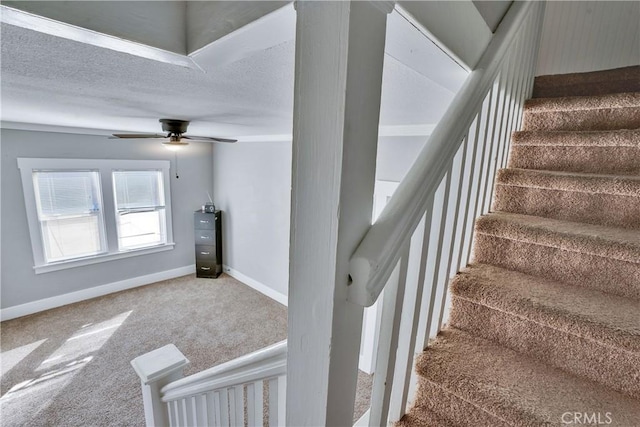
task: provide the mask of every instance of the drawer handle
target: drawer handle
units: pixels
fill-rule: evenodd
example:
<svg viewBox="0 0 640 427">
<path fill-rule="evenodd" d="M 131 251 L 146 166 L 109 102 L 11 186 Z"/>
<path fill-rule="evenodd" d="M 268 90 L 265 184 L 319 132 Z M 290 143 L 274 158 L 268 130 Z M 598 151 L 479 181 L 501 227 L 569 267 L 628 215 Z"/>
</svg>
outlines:
<svg viewBox="0 0 640 427">
<path fill-rule="evenodd" d="M 200 236 L 201 239 L 211 239 L 211 237 L 209 236 Z"/>
<path fill-rule="evenodd" d="M 207 252 L 201 251 L 200 254 L 203 255 L 209 255 L 210 253 L 211 252 Z"/>
<path fill-rule="evenodd" d="M 208 224 L 210 221 L 206 220 L 200 220 L 200 223 Z"/>
<path fill-rule="evenodd" d="M 206 267 L 201 267 L 201 270 L 203 270 L 207 271 L 211 269 L 212 268 Z"/>
</svg>

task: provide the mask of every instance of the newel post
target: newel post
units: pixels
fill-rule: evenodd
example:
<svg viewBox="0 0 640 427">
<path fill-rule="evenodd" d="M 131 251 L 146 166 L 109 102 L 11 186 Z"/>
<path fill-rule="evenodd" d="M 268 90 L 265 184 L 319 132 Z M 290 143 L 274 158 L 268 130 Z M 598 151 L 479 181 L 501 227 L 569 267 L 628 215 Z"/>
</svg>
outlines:
<svg viewBox="0 0 640 427">
<path fill-rule="evenodd" d="M 161 389 L 166 385 L 183 377 L 183 368 L 189 364 L 188 359 L 172 344 L 170 344 L 140 356 L 131 361 L 131 364 L 141 380 L 145 417 L 147 427 L 162 427 L 169 426 L 169 416 L 167 407 L 161 400 Z"/>
<path fill-rule="evenodd" d="M 295 68 L 289 294 L 286 424 L 293 426 L 346 426 L 352 424 L 357 379 L 363 308 L 347 301 L 349 281 L 349 260 L 371 224 L 387 16 L 393 9 L 394 1 L 302 1 L 295 2 L 297 12 Z"/>
</svg>

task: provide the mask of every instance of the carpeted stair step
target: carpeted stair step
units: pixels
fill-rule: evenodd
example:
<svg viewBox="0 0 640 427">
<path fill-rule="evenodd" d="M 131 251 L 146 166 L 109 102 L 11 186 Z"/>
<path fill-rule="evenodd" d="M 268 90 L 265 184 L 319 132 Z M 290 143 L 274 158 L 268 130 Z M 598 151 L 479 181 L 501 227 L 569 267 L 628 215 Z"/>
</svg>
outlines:
<svg viewBox="0 0 640 427">
<path fill-rule="evenodd" d="M 640 418 L 640 401 L 619 393 L 586 379 L 575 376 L 487 340 L 473 336 L 452 327 L 441 332 L 436 341 L 418 358 L 416 369 L 421 378 L 415 406 L 411 413 L 425 408 L 462 426 L 490 426 L 494 427 L 519 426 L 563 426 L 576 413 L 599 414 L 602 422 L 612 420 L 606 425 L 624 427 L 635 426 Z"/>
<path fill-rule="evenodd" d="M 640 92 L 583 97 L 547 98 L 529 99 L 525 104 L 522 130 L 528 131 L 535 130 L 572 131 L 631 129 L 640 128 Z"/>
<path fill-rule="evenodd" d="M 596 71 L 592 72 L 539 76 L 535 78 L 533 93 L 533 98 L 580 96 L 589 96 L 616 93 L 640 91 L 640 66 L 631 66 L 616 69 Z"/>
<path fill-rule="evenodd" d="M 640 229 L 640 176 L 627 176 L 601 175 L 518 169 L 501 169 L 497 176 L 493 210 L 579 222 L 629 228 Z"/>
<path fill-rule="evenodd" d="M 640 299 L 640 231 L 573 222 L 509 213 L 495 212 L 477 219 L 475 227 L 474 262 L 489 264 L 579 286 L 583 286 L 622 296 Z"/>
<path fill-rule="evenodd" d="M 588 131 L 582 132 L 552 131 L 521 131 L 513 133 L 509 166 L 515 168 L 608 174 L 633 175 L 640 175 L 640 130 L 616 130 L 612 131 Z"/>
<path fill-rule="evenodd" d="M 458 425 L 451 422 L 450 421 L 439 416 L 425 408 L 422 408 L 422 410 L 413 412 L 408 414 L 405 414 L 401 420 L 395 424 L 395 427 L 458 427 Z"/>
<path fill-rule="evenodd" d="M 493 341 L 572 373 L 592 380 L 640 400 L 640 300 L 625 298 L 585 288 L 556 282 L 485 264 L 472 264 L 454 277 L 451 284 L 452 308 L 449 325 Z"/>
</svg>

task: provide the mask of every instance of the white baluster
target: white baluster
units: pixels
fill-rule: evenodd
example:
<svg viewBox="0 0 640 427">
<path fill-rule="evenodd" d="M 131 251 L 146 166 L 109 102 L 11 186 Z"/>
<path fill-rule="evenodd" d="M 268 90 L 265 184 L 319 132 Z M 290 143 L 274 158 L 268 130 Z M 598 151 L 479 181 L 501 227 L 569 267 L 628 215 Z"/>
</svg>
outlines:
<svg viewBox="0 0 640 427">
<path fill-rule="evenodd" d="M 195 420 L 195 425 L 200 426 L 209 426 L 213 424 L 213 422 L 209 420 L 207 406 L 207 394 L 201 394 L 194 397 L 195 410 L 194 414 Z"/>
<path fill-rule="evenodd" d="M 247 418 L 247 422 L 250 427 L 253 426 L 257 427 L 263 425 L 263 381 L 258 381 L 247 385 L 246 396 Z"/>
<path fill-rule="evenodd" d="M 425 220 L 430 220 L 430 215 L 426 215 L 419 224 L 411 238 L 406 279 L 406 286 L 400 324 L 397 357 L 389 413 L 389 420 L 396 423 L 405 414 L 408 398 L 409 386 L 415 351 L 415 344 L 420 314 L 420 305 L 424 284 L 424 274 L 426 258 L 424 253 L 428 244 L 428 233 L 425 234 Z"/>
<path fill-rule="evenodd" d="M 204 395 L 205 397 L 205 405 L 207 413 L 207 418 L 209 425 L 214 426 L 219 426 L 219 418 L 217 415 L 216 411 L 215 392 L 209 392 Z"/>
<path fill-rule="evenodd" d="M 219 412 L 220 416 L 219 425 L 226 427 L 230 425 L 230 421 L 229 398 L 229 394 L 227 389 L 222 389 L 218 394 L 219 400 L 217 410 L 219 407 Z"/>
<path fill-rule="evenodd" d="M 390 398 L 392 391 L 400 327 L 408 265 L 409 243 L 408 241 L 402 250 L 401 257 L 388 282 L 385 289 L 382 313 L 382 328 L 380 333 L 378 354 L 376 360 L 376 366 L 372 390 L 372 402 L 381 402 L 371 408 L 370 425 L 386 425 L 388 420 L 389 412 Z"/>
<path fill-rule="evenodd" d="M 146 425 L 150 427 L 158 427 L 170 425 L 169 414 L 168 408 L 161 400 L 161 389 L 167 384 L 183 377 L 183 368 L 189 364 L 188 359 L 172 344 L 170 344 L 140 356 L 131 361 L 131 364 L 141 380 Z"/>
<path fill-rule="evenodd" d="M 176 402 L 168 402 L 167 405 L 169 413 L 169 423 L 170 427 L 176 427 L 179 425 L 175 403 Z"/>
</svg>

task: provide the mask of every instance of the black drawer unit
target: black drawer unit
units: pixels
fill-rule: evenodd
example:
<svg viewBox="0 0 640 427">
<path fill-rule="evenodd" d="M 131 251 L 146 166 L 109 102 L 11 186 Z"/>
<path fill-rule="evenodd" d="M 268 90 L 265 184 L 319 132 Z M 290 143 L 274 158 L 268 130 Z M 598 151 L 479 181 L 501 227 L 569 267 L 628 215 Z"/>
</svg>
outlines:
<svg viewBox="0 0 640 427">
<path fill-rule="evenodd" d="M 217 278 L 222 272 L 222 245 L 221 222 L 222 212 L 218 210 L 213 213 L 205 213 L 197 210 L 194 214 L 194 228 L 195 246 L 196 268 L 197 277 L 208 278 Z"/>
</svg>

